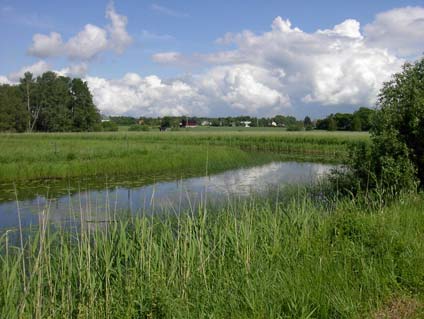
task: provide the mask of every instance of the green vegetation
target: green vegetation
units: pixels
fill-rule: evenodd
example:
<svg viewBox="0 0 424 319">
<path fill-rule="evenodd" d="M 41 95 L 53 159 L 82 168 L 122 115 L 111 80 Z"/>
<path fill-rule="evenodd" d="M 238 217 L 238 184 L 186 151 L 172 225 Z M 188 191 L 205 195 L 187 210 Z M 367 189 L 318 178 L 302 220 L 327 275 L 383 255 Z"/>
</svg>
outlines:
<svg viewBox="0 0 424 319">
<path fill-rule="evenodd" d="M 29 179 L 136 174 L 157 174 L 161 173 L 191 171 L 203 173 L 205 169 L 205 163 L 207 156 L 209 169 L 216 171 L 247 165 L 259 164 L 272 159 L 292 158 L 339 162 L 348 154 L 348 149 L 357 143 L 368 140 L 368 134 L 312 132 L 278 132 L 274 133 L 264 132 L 217 132 L 182 131 L 178 132 L 132 132 L 100 133 L 22 134 L 4 134 L 0 136 L 0 180 L 10 182 Z"/>
<path fill-rule="evenodd" d="M 104 224 L 84 224 L 77 230 L 54 229 L 43 223 L 19 249 L 10 243 L 19 234 L 9 232 L 0 237 L 0 318 L 264 318 L 364 318 L 381 311 L 394 299 L 410 298 L 418 305 L 422 305 L 424 286 L 422 261 L 424 257 L 424 198 L 411 196 L 391 206 L 375 210 L 358 206 L 356 200 L 310 201 L 300 193 L 296 198 L 280 203 L 275 200 L 239 203 L 231 202 L 222 210 L 206 211 L 202 208 L 179 216 L 171 214 L 159 217 L 132 218 Z M 411 309 L 418 319 L 424 314 L 422 306 Z"/>
<path fill-rule="evenodd" d="M 375 116 L 375 120 L 371 133 L 371 142 L 353 149 L 351 163 L 353 179 L 349 178 L 357 183 L 358 188 L 367 190 L 372 189 L 381 189 L 393 195 L 397 195 L 402 192 L 415 192 L 418 186 L 422 188 L 424 184 L 424 58 L 413 64 L 405 64 L 402 72 L 394 75 L 390 81 L 385 83 L 380 93 L 378 102 L 379 108 Z"/>
<path fill-rule="evenodd" d="M 34 131 L 55 132 L 78 131 L 97 131 L 101 130 L 100 121 L 100 115 L 96 107 L 93 102 L 91 94 L 86 83 L 77 78 L 71 79 L 72 78 L 57 75 L 53 72 L 47 72 L 34 79 L 31 73 L 27 72 L 21 80 L 19 85 L 14 86 L 6 85 L 0 85 L 0 131 L 19 132 L 25 131 L 30 132 Z"/>
<path fill-rule="evenodd" d="M 337 130 L 344 131 L 369 131 L 372 126 L 374 116 L 376 111 L 365 107 L 361 107 L 352 114 L 346 113 L 341 113 L 331 114 L 324 119 L 317 120 L 316 124 L 316 128 L 322 130 L 326 130 L 333 131 Z"/>
<path fill-rule="evenodd" d="M 230 199 L 219 208 L 202 204 L 180 215 L 168 213 L 146 216 L 132 216 L 105 208 L 108 218 L 102 223 L 87 223 L 84 210 L 69 212 L 80 216 L 81 223 L 76 227 L 48 224 L 48 209 L 40 213 L 40 225 L 35 229 L 8 230 L 0 236 L 0 317 L 15 318 L 73 317 L 78 318 L 383 318 L 424 318 L 424 196 L 417 191 L 417 185 L 424 182 L 424 59 L 412 64 L 406 64 L 402 73 L 396 74 L 382 89 L 379 100 L 380 109 L 372 116 L 362 109 L 349 120 L 344 114 L 330 116 L 327 122 L 329 130 L 366 129 L 364 118 L 372 119 L 371 140 L 366 133 L 328 132 L 236 131 L 185 129 L 175 132 L 130 132 L 75 134 L 19 134 L 1 135 L 0 178 L 6 182 L 36 178 L 168 172 L 190 170 L 211 172 L 265 161 L 276 155 L 342 161 L 351 156 L 348 169 L 333 175 L 328 184 L 315 185 L 306 189 L 288 189 L 282 194 L 277 190 L 266 198 L 241 201 Z M 160 126 L 174 127 L 174 118 L 163 118 Z M 305 119 L 302 126 L 309 125 L 310 121 Z"/>
</svg>

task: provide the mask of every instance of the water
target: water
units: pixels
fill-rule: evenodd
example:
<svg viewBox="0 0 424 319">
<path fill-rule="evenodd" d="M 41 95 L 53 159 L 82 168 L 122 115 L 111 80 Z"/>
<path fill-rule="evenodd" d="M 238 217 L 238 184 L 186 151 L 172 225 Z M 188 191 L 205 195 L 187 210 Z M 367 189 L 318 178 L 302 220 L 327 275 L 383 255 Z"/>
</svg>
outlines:
<svg viewBox="0 0 424 319">
<path fill-rule="evenodd" d="M 112 187 L 105 184 L 99 189 L 97 182 L 95 190 L 88 182 L 84 187 L 80 186 L 77 190 L 65 189 L 61 192 L 55 192 L 53 197 L 46 194 L 48 189 L 29 185 L 27 191 L 21 191 L 30 199 L 20 200 L 0 200 L 0 229 L 16 228 L 18 224 L 18 204 L 23 227 L 33 224 L 37 224 L 40 218 L 48 218 L 51 222 L 65 223 L 73 220 L 91 222 L 100 222 L 109 221 L 124 213 L 135 214 L 149 213 L 166 210 L 172 213 L 178 213 L 189 210 L 195 211 L 200 204 L 206 202 L 216 204 L 225 203 L 234 198 L 247 198 L 251 196 L 261 196 L 278 187 L 280 189 L 288 185 L 310 183 L 316 181 L 329 173 L 334 166 L 325 164 L 288 162 L 274 162 L 264 165 L 227 171 L 216 175 L 178 179 L 171 181 L 153 182 L 153 179 L 134 178 L 126 183 L 119 183 Z M 33 192 L 30 197 L 28 189 Z"/>
</svg>

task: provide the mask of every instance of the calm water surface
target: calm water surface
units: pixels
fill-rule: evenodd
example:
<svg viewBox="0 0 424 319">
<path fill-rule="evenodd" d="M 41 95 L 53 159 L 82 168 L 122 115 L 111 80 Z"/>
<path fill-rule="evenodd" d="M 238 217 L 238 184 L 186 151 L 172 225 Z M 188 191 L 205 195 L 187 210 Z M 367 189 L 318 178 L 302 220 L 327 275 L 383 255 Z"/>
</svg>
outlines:
<svg viewBox="0 0 424 319">
<path fill-rule="evenodd" d="M 89 184 L 76 190 L 60 193 L 51 198 L 47 194 L 46 188 L 42 191 L 35 187 L 32 194 L 28 197 L 28 189 L 25 195 L 25 200 L 15 200 L 0 198 L 0 228 L 14 228 L 18 226 L 18 205 L 23 227 L 38 223 L 40 216 L 47 216 L 50 221 L 63 223 L 74 220 L 91 222 L 106 221 L 115 218 L 124 211 L 131 214 L 150 213 L 165 210 L 177 213 L 181 211 L 194 210 L 202 203 L 206 201 L 214 204 L 224 203 L 233 198 L 247 198 L 251 196 L 261 196 L 273 189 L 289 185 L 310 183 L 318 180 L 330 172 L 334 165 L 311 163 L 283 162 L 273 162 L 265 165 L 228 171 L 215 175 L 181 179 L 170 181 L 146 184 L 146 179 L 140 178 L 139 183 L 135 177 L 130 183 L 108 188 L 105 182 L 104 188 L 93 190 Z"/>
</svg>

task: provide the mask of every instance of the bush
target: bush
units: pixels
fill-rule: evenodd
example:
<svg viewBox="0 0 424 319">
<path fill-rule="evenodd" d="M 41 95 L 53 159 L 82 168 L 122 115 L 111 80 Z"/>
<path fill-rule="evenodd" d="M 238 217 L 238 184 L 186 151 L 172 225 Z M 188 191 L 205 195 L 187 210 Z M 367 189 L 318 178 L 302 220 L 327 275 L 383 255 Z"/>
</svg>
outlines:
<svg viewBox="0 0 424 319">
<path fill-rule="evenodd" d="M 131 125 L 130 127 L 129 125 L 128 131 L 148 131 L 151 129 L 148 126 L 144 125 Z"/>
<path fill-rule="evenodd" d="M 303 123 L 299 122 L 300 123 L 296 123 L 289 125 L 288 125 L 286 130 L 289 131 L 302 131 L 304 128 Z"/>
<path fill-rule="evenodd" d="M 404 192 L 411 192 L 416 191 L 418 183 L 424 186 L 424 58 L 413 64 L 405 64 L 401 73 L 394 74 L 391 80 L 385 83 L 380 92 L 377 105 L 379 108 L 376 113 L 371 131 L 371 144 L 368 149 L 363 145 L 356 147 L 352 155 L 350 166 L 360 186 L 368 188 L 380 187 L 394 195 Z"/>
<path fill-rule="evenodd" d="M 104 121 L 106 122 L 102 122 L 102 127 L 103 131 L 118 131 L 118 125 L 116 123 L 109 121 Z"/>
</svg>

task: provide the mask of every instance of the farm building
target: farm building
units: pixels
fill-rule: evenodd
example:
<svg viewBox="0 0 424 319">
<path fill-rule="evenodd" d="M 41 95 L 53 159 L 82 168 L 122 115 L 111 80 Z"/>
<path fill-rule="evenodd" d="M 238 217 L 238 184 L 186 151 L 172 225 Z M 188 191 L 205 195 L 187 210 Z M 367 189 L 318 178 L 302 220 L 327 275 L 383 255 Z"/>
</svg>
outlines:
<svg viewBox="0 0 424 319">
<path fill-rule="evenodd" d="M 197 127 L 197 123 L 196 120 L 192 119 L 183 119 L 180 124 L 180 127 L 185 128 L 192 128 Z"/>
</svg>

